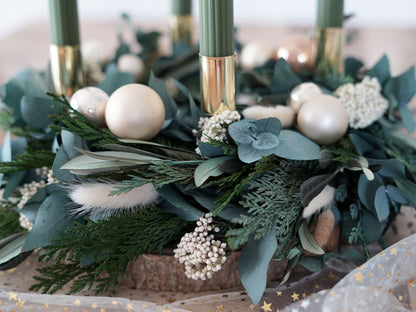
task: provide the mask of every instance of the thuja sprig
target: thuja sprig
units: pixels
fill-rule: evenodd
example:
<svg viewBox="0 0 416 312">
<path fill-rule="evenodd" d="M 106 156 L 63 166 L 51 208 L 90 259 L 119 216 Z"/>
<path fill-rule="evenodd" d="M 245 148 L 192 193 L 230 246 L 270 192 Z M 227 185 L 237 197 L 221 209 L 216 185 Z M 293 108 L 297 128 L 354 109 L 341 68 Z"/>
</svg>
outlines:
<svg viewBox="0 0 416 312">
<path fill-rule="evenodd" d="M 156 207 L 152 207 L 147 210 L 133 213 L 125 213 L 96 222 L 90 222 L 86 225 L 78 225 L 68 229 L 65 235 L 56 239 L 54 244 L 45 248 L 46 252 L 37 260 L 46 262 L 55 258 L 55 263 L 37 270 L 42 275 L 33 277 L 38 283 L 32 286 L 30 290 L 41 291 L 45 293 L 54 293 L 68 283 L 73 282 L 68 293 L 73 294 L 86 288 L 91 289 L 94 285 L 96 293 L 101 293 L 113 290 L 115 286 L 121 284 L 127 265 L 135 260 L 142 254 L 154 251 L 161 252 L 163 248 L 170 247 L 175 244 L 186 231 L 185 229 L 190 223 L 179 218 Z M 92 264 L 81 265 L 81 260 L 89 258 L 95 259 Z"/>
</svg>

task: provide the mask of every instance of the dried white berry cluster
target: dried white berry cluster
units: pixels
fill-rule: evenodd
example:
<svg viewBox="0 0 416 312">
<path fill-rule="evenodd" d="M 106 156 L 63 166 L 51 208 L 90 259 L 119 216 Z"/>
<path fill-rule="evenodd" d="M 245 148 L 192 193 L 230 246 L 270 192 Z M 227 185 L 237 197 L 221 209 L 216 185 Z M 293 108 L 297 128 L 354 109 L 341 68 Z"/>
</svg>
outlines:
<svg viewBox="0 0 416 312">
<path fill-rule="evenodd" d="M 54 177 L 51 169 L 47 167 L 37 168 L 36 172 L 41 178 L 46 179 L 39 182 L 33 181 L 31 183 L 25 184 L 21 187 L 19 191 L 21 194 L 21 198 L 17 206 L 20 209 L 22 209 L 26 203 L 38 190 L 42 188 L 48 184 L 56 183 L 58 180 Z M 21 226 L 26 229 L 31 230 L 34 224 L 28 220 L 24 214 L 20 213 L 19 221 Z"/>
<path fill-rule="evenodd" d="M 192 233 L 185 234 L 182 238 L 176 249 L 174 250 L 175 258 L 179 259 L 180 263 L 184 263 L 185 267 L 185 273 L 188 278 L 205 280 L 211 278 L 214 272 L 220 271 L 222 265 L 226 260 L 225 252 L 226 244 L 218 240 L 214 240 L 214 235 L 208 233 L 211 231 L 219 232 L 219 228 L 213 228 L 211 224 L 213 220 L 212 213 L 208 213 L 197 222 L 197 226 Z"/>
<path fill-rule="evenodd" d="M 388 107 L 388 101 L 380 94 L 381 87 L 377 79 L 366 76 L 360 83 L 354 84 L 350 83 L 341 86 L 335 91 L 335 95 L 339 96 L 341 101 L 345 105 L 349 118 L 349 126 L 356 129 L 364 128 L 370 125 L 381 117 L 386 111 Z"/>
<path fill-rule="evenodd" d="M 217 114 L 209 118 L 207 117 L 200 119 L 199 123 L 199 127 L 202 131 L 201 141 L 208 143 L 210 139 L 222 142 L 226 141 L 227 135 L 227 131 L 228 127 L 231 123 L 239 121 L 241 118 L 240 114 L 236 111 L 226 110 L 219 114 Z"/>
</svg>

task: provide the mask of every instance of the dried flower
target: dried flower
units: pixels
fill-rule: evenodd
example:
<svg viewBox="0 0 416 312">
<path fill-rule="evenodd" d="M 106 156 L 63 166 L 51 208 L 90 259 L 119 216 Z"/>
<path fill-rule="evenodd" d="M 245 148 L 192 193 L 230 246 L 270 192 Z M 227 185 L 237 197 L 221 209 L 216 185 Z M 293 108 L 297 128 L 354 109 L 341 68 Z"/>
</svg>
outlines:
<svg viewBox="0 0 416 312">
<path fill-rule="evenodd" d="M 367 76 L 359 83 L 355 84 L 349 83 L 341 86 L 333 93 L 340 97 L 341 102 L 345 105 L 349 118 L 349 126 L 356 129 L 364 128 L 370 125 L 381 117 L 382 117 L 388 107 L 388 101 L 380 95 L 381 87 L 377 79 Z"/>
<path fill-rule="evenodd" d="M 228 126 L 232 123 L 240 120 L 241 118 L 240 114 L 236 111 L 227 110 L 219 114 L 217 114 L 209 118 L 207 117 L 202 117 L 199 122 L 199 127 L 202 131 L 201 142 L 209 143 L 210 139 L 222 142 L 226 141 L 227 137 L 227 132 Z"/>
<path fill-rule="evenodd" d="M 211 231 L 219 232 L 219 228 L 213 228 L 211 224 L 213 220 L 212 213 L 208 213 L 197 221 L 197 226 L 192 233 L 185 234 L 182 238 L 176 249 L 174 250 L 175 258 L 179 259 L 179 262 L 185 264 L 185 273 L 188 278 L 205 280 L 212 277 L 214 272 L 220 271 L 222 265 L 226 260 L 225 253 L 226 243 L 214 239 L 214 235 L 208 233 Z"/>
</svg>

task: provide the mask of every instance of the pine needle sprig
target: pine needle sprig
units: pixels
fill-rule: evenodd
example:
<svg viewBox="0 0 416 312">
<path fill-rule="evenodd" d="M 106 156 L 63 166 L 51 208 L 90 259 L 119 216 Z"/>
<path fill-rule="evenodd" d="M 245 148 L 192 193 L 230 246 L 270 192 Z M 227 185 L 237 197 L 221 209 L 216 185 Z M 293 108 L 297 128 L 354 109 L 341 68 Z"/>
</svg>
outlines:
<svg viewBox="0 0 416 312">
<path fill-rule="evenodd" d="M 275 231 L 278 242 L 278 246 L 277 255 L 282 254 L 292 238 L 295 230 L 296 224 L 302 209 L 300 202 L 300 187 L 304 180 L 304 176 L 301 169 L 295 168 L 282 161 L 281 166 L 260 176 L 251 183 L 249 189 L 251 191 L 244 195 L 241 205 L 248 210 L 249 215 L 242 215 L 232 221 L 242 226 L 241 228 L 229 230 L 226 235 L 231 248 L 236 249 L 240 246 L 246 243 L 250 235 L 253 234 L 256 240 L 263 237 L 271 231 Z"/>
<path fill-rule="evenodd" d="M 127 266 L 135 260 L 142 254 L 151 252 L 155 250 L 161 253 L 162 249 L 173 246 L 185 232 L 190 223 L 179 218 L 156 207 L 152 207 L 147 210 L 134 213 L 125 213 L 96 222 L 90 222 L 86 225 L 78 225 L 67 230 L 66 235 L 58 238 L 53 245 L 46 247 L 46 253 L 39 257 L 39 261 L 47 262 L 52 259 L 56 259 L 54 264 L 38 269 L 41 276 L 34 277 L 38 283 L 32 286 L 31 290 L 41 291 L 45 293 L 53 293 L 67 284 L 73 281 L 68 294 L 73 294 L 86 288 L 90 289 L 94 286 L 97 294 L 112 290 L 121 283 Z M 94 263 L 81 267 L 80 260 L 94 258 Z"/>
<path fill-rule="evenodd" d="M 30 148 L 30 147 L 26 149 L 24 154 L 17 155 L 15 160 L 10 162 L 0 162 L 0 173 L 7 173 L 19 171 L 23 171 L 37 168 L 46 167 L 52 167 L 53 161 L 54 163 L 55 153 L 47 150 L 38 149 Z"/>
<path fill-rule="evenodd" d="M 120 143 L 117 137 L 111 133 L 109 129 L 97 126 L 91 122 L 81 114 L 71 108 L 69 103 L 65 97 L 59 97 L 55 94 L 47 93 L 55 101 L 62 105 L 55 105 L 56 113 L 50 117 L 56 122 L 49 127 L 58 132 L 65 129 L 81 137 L 88 142 L 91 142 L 93 147 L 99 147 L 106 144 Z"/>
</svg>

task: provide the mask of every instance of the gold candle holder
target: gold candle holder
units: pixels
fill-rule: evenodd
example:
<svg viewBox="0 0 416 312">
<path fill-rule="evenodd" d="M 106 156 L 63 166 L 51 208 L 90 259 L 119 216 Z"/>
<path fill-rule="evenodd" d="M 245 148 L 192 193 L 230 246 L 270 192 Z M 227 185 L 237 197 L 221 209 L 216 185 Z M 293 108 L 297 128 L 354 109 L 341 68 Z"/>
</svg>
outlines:
<svg viewBox="0 0 416 312">
<path fill-rule="evenodd" d="M 201 91 L 203 109 L 208 115 L 213 115 L 225 106 L 230 110 L 236 110 L 235 95 L 235 55 L 223 57 L 209 57 L 200 55 Z"/>
<path fill-rule="evenodd" d="M 171 39 L 173 45 L 180 41 L 182 41 L 192 48 L 193 44 L 192 35 L 193 19 L 191 13 L 186 15 L 174 15 L 170 16 L 169 20 L 169 24 L 171 33 Z"/>
<path fill-rule="evenodd" d="M 68 45 L 60 46 L 52 44 L 50 47 L 50 61 L 51 75 L 56 94 L 70 96 L 79 89 L 84 86 L 85 79 L 82 67 L 81 52 L 80 45 L 72 46 Z"/>
<path fill-rule="evenodd" d="M 339 74 L 343 74 L 344 70 L 343 56 L 344 34 L 342 27 L 333 27 L 323 28 L 317 27 L 315 30 L 316 52 L 315 71 L 317 74 L 321 74 L 325 72 L 329 69 L 331 72 L 335 71 Z"/>
</svg>

